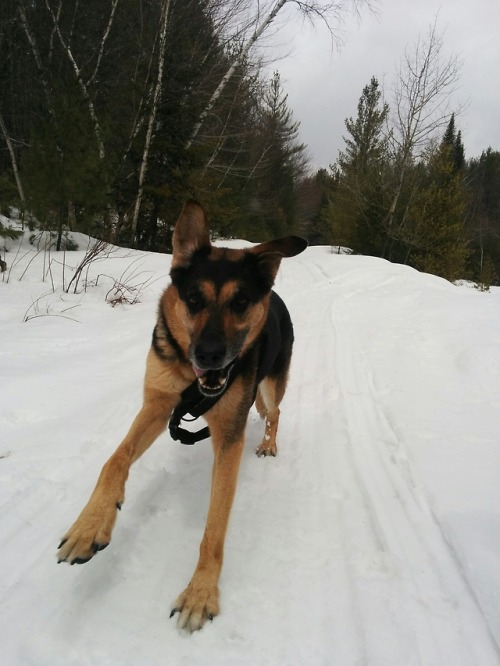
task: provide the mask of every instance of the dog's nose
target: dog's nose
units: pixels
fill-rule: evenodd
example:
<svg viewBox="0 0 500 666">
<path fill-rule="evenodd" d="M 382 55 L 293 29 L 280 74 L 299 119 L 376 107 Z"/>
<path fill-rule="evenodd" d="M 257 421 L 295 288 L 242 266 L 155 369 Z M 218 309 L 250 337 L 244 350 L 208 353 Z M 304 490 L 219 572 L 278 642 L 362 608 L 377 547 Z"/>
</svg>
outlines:
<svg viewBox="0 0 500 666">
<path fill-rule="evenodd" d="M 204 370 L 221 368 L 223 366 L 226 350 L 224 343 L 218 336 L 206 336 L 196 345 L 194 353 L 196 364 L 199 368 Z"/>
</svg>

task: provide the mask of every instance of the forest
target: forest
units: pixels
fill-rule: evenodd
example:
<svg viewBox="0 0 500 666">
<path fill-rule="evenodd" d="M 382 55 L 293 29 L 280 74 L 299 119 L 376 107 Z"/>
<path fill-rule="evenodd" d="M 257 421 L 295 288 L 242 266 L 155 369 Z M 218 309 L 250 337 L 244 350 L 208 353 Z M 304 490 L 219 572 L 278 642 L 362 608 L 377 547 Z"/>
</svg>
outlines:
<svg viewBox="0 0 500 666">
<path fill-rule="evenodd" d="M 56 248 L 71 247 L 66 232 L 74 229 L 115 244 L 162 252 L 170 251 L 172 227 L 185 198 L 196 197 L 208 208 L 215 235 L 260 241 L 294 231 L 306 236 L 310 243 L 324 243 L 406 264 L 454 280 L 465 277 L 486 286 L 497 283 L 500 272 L 500 153 L 487 146 L 480 156 L 467 158 L 459 126 L 461 110 L 445 104 L 460 72 L 457 60 L 443 57 L 442 39 L 434 27 L 402 59 L 394 96 L 390 101 L 374 75 L 361 92 L 357 112 L 345 120 L 344 148 L 331 164 L 313 173 L 280 75 L 256 48 L 281 10 L 291 8 L 309 20 L 326 22 L 333 32 L 340 11 L 355 12 L 363 1 L 340 3 L 233 0 L 3 0 L 0 14 L 0 212 L 19 211 L 24 225 L 52 231 Z M 0 236 L 10 236 L 16 231 L 0 225 Z"/>
</svg>

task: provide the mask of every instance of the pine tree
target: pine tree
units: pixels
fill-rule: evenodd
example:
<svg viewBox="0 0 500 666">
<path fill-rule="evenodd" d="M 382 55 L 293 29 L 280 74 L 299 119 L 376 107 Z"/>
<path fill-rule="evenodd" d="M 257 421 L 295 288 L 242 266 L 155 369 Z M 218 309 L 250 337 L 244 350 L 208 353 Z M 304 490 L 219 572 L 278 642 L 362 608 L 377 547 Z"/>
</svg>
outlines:
<svg viewBox="0 0 500 666">
<path fill-rule="evenodd" d="M 258 130 L 255 147 L 256 160 L 259 164 L 259 175 L 254 187 L 256 208 L 254 217 L 255 231 L 260 227 L 267 237 L 283 235 L 293 230 L 297 223 L 297 192 L 298 180 L 304 172 L 307 161 L 305 154 L 306 146 L 298 141 L 300 123 L 293 119 L 293 114 L 288 104 L 288 95 L 284 93 L 279 73 L 275 72 L 266 91 L 259 111 Z"/>
<path fill-rule="evenodd" d="M 461 130 L 460 129 L 457 133 L 455 141 L 452 148 L 452 158 L 454 165 L 456 171 L 463 171 L 465 164 L 465 149 L 462 140 Z"/>
<path fill-rule="evenodd" d="M 332 233 L 336 244 L 349 246 L 353 251 L 377 256 L 381 255 L 384 242 L 382 226 L 385 208 L 384 199 L 383 175 L 387 165 L 387 140 L 383 130 L 389 110 L 388 104 L 381 101 L 382 94 L 377 79 L 373 76 L 370 83 L 364 87 L 358 105 L 357 119 L 349 118 L 344 121 L 349 135 L 344 138 L 346 149 L 340 152 L 338 160 L 332 169 L 334 177 L 330 203 L 323 216 L 332 225 Z"/>
<path fill-rule="evenodd" d="M 466 277 L 469 250 L 464 226 L 466 195 L 463 178 L 456 170 L 453 160 L 452 147 L 444 142 L 439 148 L 430 154 L 426 162 L 419 165 L 421 184 L 407 210 L 407 230 L 406 243 L 410 249 L 407 259 L 409 264 L 420 270 L 438 275 L 451 281 Z"/>
<path fill-rule="evenodd" d="M 455 115 L 456 114 L 452 113 L 446 129 L 444 134 L 442 140 L 441 144 L 447 146 L 451 148 L 453 147 L 456 140 Z"/>
<path fill-rule="evenodd" d="M 385 156 L 387 147 L 385 138 L 383 134 L 383 127 L 389 111 L 388 103 L 381 104 L 381 93 L 378 80 L 372 76 L 370 83 L 364 87 L 358 103 L 356 120 L 351 117 L 345 120 L 345 125 L 350 136 L 343 138 L 346 145 L 345 151 L 340 153 L 338 162 L 341 168 L 346 171 L 354 172 L 362 176 L 370 169 L 377 165 Z"/>
<path fill-rule="evenodd" d="M 465 168 L 468 197 L 467 231 L 471 242 L 472 251 L 470 261 L 472 275 L 474 279 L 483 283 L 497 284 L 500 277 L 500 152 L 489 148 L 481 153 L 480 157 L 469 161 Z"/>
<path fill-rule="evenodd" d="M 450 154 L 455 172 L 462 170 L 465 164 L 465 151 L 460 130 L 456 131 L 455 115 L 453 112 L 452 114 L 441 142 L 441 146 L 446 146 L 450 149 Z"/>
</svg>

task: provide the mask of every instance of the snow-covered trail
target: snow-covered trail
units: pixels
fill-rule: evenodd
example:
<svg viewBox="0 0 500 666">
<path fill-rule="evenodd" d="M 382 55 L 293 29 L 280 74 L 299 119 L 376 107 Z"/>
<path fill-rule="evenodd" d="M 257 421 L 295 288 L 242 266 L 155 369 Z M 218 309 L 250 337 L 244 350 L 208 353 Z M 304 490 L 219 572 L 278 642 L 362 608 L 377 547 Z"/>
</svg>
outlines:
<svg viewBox="0 0 500 666">
<path fill-rule="evenodd" d="M 0 361 L 8 383 L 0 408 L 3 433 L 0 464 L 0 589 L 1 663 L 25 666 L 190 664 L 195 665 L 500 666 L 500 573 L 495 563 L 499 548 L 500 460 L 498 451 L 500 379 L 500 323 L 498 294 L 484 295 L 375 259 L 331 255 L 326 248 L 313 248 L 282 264 L 276 287 L 288 304 L 295 326 L 296 340 L 289 387 L 283 405 L 276 459 L 258 459 L 253 452 L 262 435 L 262 423 L 252 411 L 237 495 L 226 542 L 226 558 L 221 581 L 221 616 L 193 637 L 182 634 L 168 617 L 171 602 L 184 587 L 195 565 L 208 503 L 211 454 L 208 442 L 185 448 L 163 435 L 132 470 L 123 507 L 109 548 L 84 567 L 55 565 L 56 542 L 86 501 L 102 464 L 122 437 L 140 403 L 143 366 L 156 309 L 154 294 L 130 309 L 114 310 L 87 297 L 81 301 L 79 323 L 43 318 L 19 325 L 17 316 L 25 288 L 21 282 L 0 319 L 0 333 L 7 342 Z M 166 272 L 164 257 L 150 255 L 151 271 Z M 480 337 L 466 322 L 471 316 L 482 329 Z"/>
<path fill-rule="evenodd" d="M 302 267 L 300 285 L 310 279 L 304 291 L 293 295 L 290 305 L 302 308 L 311 286 L 315 295 L 314 308 L 309 308 L 307 320 L 295 314 L 294 320 L 302 320 L 299 338 L 303 348 L 294 367 L 294 376 L 311 378 L 311 383 L 295 382 L 292 403 L 301 406 L 300 420 L 308 411 L 315 416 L 314 423 L 305 428 L 294 426 L 293 431 L 298 432 L 305 478 L 312 479 L 317 475 L 318 485 L 310 496 L 308 510 L 315 518 L 313 532 L 323 532 L 324 548 L 339 567 L 322 581 L 334 600 L 344 597 L 342 618 L 331 619 L 323 638 L 323 663 L 384 664 L 500 664 L 500 650 L 457 552 L 448 541 L 430 504 L 428 495 L 409 459 L 404 438 L 381 403 L 375 370 L 371 367 L 368 353 L 374 334 L 362 327 L 352 312 L 359 314 L 357 300 L 375 299 L 400 278 L 390 265 L 381 262 L 368 287 L 362 268 L 338 281 L 324 273 L 325 255 L 318 255 L 319 262 L 297 258 Z M 302 449 L 308 439 L 307 452 Z"/>
</svg>

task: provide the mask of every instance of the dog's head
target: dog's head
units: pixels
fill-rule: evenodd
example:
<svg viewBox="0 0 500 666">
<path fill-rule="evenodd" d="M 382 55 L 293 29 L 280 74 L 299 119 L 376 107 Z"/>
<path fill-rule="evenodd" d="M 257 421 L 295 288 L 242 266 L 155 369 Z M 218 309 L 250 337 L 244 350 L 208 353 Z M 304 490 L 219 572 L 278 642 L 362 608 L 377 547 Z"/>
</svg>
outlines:
<svg viewBox="0 0 500 666">
<path fill-rule="evenodd" d="M 174 230 L 171 277 L 172 283 L 166 293 L 169 327 L 186 360 L 191 364 L 203 394 L 214 396 L 224 391 L 231 369 L 236 361 L 253 343 L 264 325 L 268 313 L 270 293 L 282 258 L 295 256 L 307 248 L 306 240 L 296 236 L 282 238 L 242 250 L 215 247 L 211 245 L 208 223 L 204 209 L 196 201 L 187 201 Z"/>
</svg>

